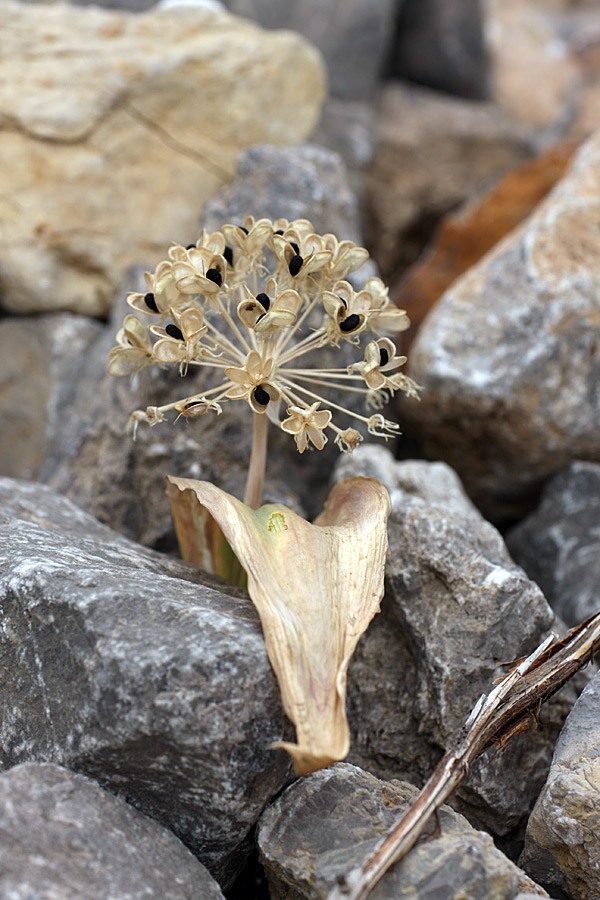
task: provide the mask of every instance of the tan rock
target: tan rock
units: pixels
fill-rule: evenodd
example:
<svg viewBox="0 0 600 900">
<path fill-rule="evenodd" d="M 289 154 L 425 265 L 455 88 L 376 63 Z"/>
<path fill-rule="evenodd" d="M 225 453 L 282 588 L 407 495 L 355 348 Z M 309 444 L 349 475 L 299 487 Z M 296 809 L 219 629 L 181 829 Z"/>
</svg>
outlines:
<svg viewBox="0 0 600 900">
<path fill-rule="evenodd" d="M 426 319 L 411 351 L 411 375 L 424 386 L 421 404 L 406 405 L 405 414 L 415 420 L 426 440 L 428 452 L 450 463 L 460 474 L 470 493 L 496 520 L 523 514 L 543 479 L 561 469 L 572 459 L 600 460 L 600 356 L 600 233 L 597 226 L 600 207 L 600 131 L 578 151 L 568 172 L 533 214 L 451 287 Z"/>
<path fill-rule="evenodd" d="M 577 146 L 574 142 L 563 142 L 553 146 L 538 156 L 516 167 L 490 189 L 479 193 L 456 212 L 452 212 L 443 219 L 427 252 L 413 265 L 399 282 L 391 286 L 390 295 L 398 307 L 406 310 L 412 326 L 403 336 L 403 353 L 407 352 L 424 318 L 447 288 L 531 213 L 562 176 Z"/>
<path fill-rule="evenodd" d="M 239 151 L 257 142 L 292 143 L 305 139 L 317 122 L 325 91 L 324 69 L 318 53 L 303 38 L 290 32 L 267 32 L 244 20 L 203 8 L 156 9 L 140 15 L 66 5 L 31 6 L 3 0 L 0 18 L 3 45 L 0 60 L 0 247 L 2 304 L 10 311 L 28 312 L 58 309 L 105 315 L 126 268 L 136 261 L 160 258 L 172 239 L 188 244 L 195 236 L 202 203 L 232 176 Z"/>
<path fill-rule="evenodd" d="M 569 112 L 568 107 L 578 86 L 578 68 L 560 31 L 560 14 L 565 4 L 562 0 L 485 0 L 486 36 L 492 63 L 492 96 L 504 112 L 516 120 L 539 129 L 544 129 L 558 124 Z"/>
<path fill-rule="evenodd" d="M 492 104 L 476 103 L 397 83 L 388 86 L 383 92 L 378 121 L 379 141 L 367 180 L 366 202 L 370 221 L 368 244 L 384 278 L 401 271 L 417 257 L 439 219 L 489 181 L 501 177 L 530 154 L 527 137 L 523 130 L 507 120 Z"/>
</svg>

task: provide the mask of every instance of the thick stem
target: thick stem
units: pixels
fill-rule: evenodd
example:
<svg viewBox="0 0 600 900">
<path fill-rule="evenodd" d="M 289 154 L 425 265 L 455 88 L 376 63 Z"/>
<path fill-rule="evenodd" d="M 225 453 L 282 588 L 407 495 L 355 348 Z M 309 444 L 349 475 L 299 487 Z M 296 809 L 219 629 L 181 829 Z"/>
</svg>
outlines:
<svg viewBox="0 0 600 900">
<path fill-rule="evenodd" d="M 268 418 L 265 413 L 253 413 L 253 432 L 251 456 L 248 470 L 244 500 L 245 504 L 253 509 L 258 509 L 261 502 L 266 462 Z"/>
</svg>

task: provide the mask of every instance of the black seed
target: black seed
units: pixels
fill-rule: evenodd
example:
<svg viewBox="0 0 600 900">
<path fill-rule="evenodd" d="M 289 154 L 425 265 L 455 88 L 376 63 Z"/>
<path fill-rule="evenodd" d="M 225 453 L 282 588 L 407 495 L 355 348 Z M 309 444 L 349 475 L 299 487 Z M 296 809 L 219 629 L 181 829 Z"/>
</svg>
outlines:
<svg viewBox="0 0 600 900">
<path fill-rule="evenodd" d="M 249 233 L 247 229 L 243 226 L 241 225 L 237 226 L 247 235 Z"/>
<path fill-rule="evenodd" d="M 196 248 L 196 244 L 194 243 L 193 243 L 186 246 L 186 250 L 194 249 Z"/>
<path fill-rule="evenodd" d="M 358 327 L 360 323 L 360 317 L 356 314 L 352 314 L 340 322 L 340 330 L 344 332 L 344 333 L 348 333 L 354 330 Z"/>
<path fill-rule="evenodd" d="M 263 406 L 267 406 L 270 401 L 270 397 L 263 387 L 259 385 L 254 390 L 253 395 L 258 404 Z"/>
<path fill-rule="evenodd" d="M 228 245 L 226 245 L 224 250 L 223 255 L 225 259 L 230 266 L 233 266 L 233 249 Z"/>
<path fill-rule="evenodd" d="M 266 293 L 262 292 L 256 295 L 256 299 L 263 307 L 267 312 L 270 307 L 270 299 Z"/>
<path fill-rule="evenodd" d="M 171 323 L 166 326 L 165 331 L 168 335 L 177 340 L 183 340 L 183 335 L 180 329 L 174 324 Z"/>
<path fill-rule="evenodd" d="M 285 232 L 281 229 L 278 230 L 273 233 L 276 235 L 283 235 L 284 233 Z"/>
<path fill-rule="evenodd" d="M 207 270 L 205 277 L 219 286 L 221 286 L 223 280 L 220 271 L 215 268 L 211 268 Z"/>
<path fill-rule="evenodd" d="M 292 276 L 296 276 L 300 270 L 303 263 L 303 257 L 297 254 L 290 260 L 289 265 L 289 271 Z"/>
<path fill-rule="evenodd" d="M 389 356 L 388 351 L 384 348 L 380 348 L 380 366 L 382 366 L 386 365 L 389 361 Z"/>
<path fill-rule="evenodd" d="M 338 298 L 342 303 L 345 309 L 347 309 L 347 303 L 343 298 L 338 296 Z"/>
<path fill-rule="evenodd" d="M 293 248 L 296 255 L 299 255 L 299 248 L 298 244 L 292 241 L 290 241 L 290 246 Z"/>
<path fill-rule="evenodd" d="M 159 311 L 155 299 L 153 292 L 149 292 L 144 295 L 144 300 L 147 307 L 154 312 L 158 313 Z"/>
</svg>

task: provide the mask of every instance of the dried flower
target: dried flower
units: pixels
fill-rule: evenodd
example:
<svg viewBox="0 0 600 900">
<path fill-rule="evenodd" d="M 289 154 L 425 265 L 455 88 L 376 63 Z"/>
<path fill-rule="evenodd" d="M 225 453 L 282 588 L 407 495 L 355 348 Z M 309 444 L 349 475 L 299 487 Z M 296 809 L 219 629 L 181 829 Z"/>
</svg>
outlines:
<svg viewBox="0 0 600 900">
<path fill-rule="evenodd" d="M 363 360 L 341 368 L 301 367 L 300 358 L 316 349 L 350 343 L 358 347 L 365 334 L 380 335 L 404 330 L 409 324 L 405 313 L 392 305 L 382 280 L 372 277 L 358 293 L 344 278 L 366 260 L 368 252 L 349 241 L 338 242 L 333 234 L 317 235 L 309 220 L 256 220 L 249 215 L 242 225 L 227 224 L 213 234 L 203 231 L 195 244 L 187 248 L 173 244 L 168 259 L 159 263 L 153 275 L 146 273 L 146 293 L 129 294 L 128 303 L 139 313 L 162 320 L 150 328 L 154 343 L 143 323 L 128 316 L 110 356 L 109 370 L 116 375 L 128 375 L 150 365 L 179 365 L 183 374 L 191 365 L 216 369 L 221 377 L 215 387 L 160 407 L 161 415 L 172 410 L 189 419 L 213 410 L 219 412 L 228 401 L 245 400 L 256 414 L 269 413 L 269 419 L 294 437 L 300 453 L 309 445 L 321 450 L 331 433 L 338 448 L 348 453 L 358 444 L 357 429 L 337 421 L 340 415 L 385 439 L 398 433 L 398 426 L 381 415 L 364 414 L 357 402 L 380 409 L 396 389 L 417 397 L 418 388 L 407 376 L 393 371 L 404 362 L 390 338 L 367 342 Z M 343 406 L 327 400 L 328 390 L 346 393 L 352 401 Z M 288 415 L 278 415 L 279 403 L 283 404 Z"/>
<path fill-rule="evenodd" d="M 289 418 L 282 422 L 281 426 L 284 431 L 294 435 L 297 447 L 300 453 L 303 453 L 307 446 L 309 440 L 318 450 L 322 450 L 327 440 L 324 431 L 331 421 L 331 412 L 327 410 L 318 411 L 321 402 L 317 401 L 308 408 L 302 408 L 293 406 L 287 411 L 292 414 Z"/>
</svg>

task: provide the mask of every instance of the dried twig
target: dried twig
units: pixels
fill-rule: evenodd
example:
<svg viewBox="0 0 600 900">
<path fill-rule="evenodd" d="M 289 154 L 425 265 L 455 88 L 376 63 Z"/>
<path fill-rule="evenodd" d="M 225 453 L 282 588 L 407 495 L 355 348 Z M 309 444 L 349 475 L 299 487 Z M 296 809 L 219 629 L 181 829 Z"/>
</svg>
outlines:
<svg viewBox="0 0 600 900">
<path fill-rule="evenodd" d="M 515 663 L 509 674 L 500 680 L 490 694 L 479 699 L 466 722 L 432 775 L 408 810 L 364 863 L 338 879 L 338 885 L 329 893 L 328 900 L 364 900 L 390 867 L 411 849 L 423 832 L 430 818 L 451 794 L 466 774 L 472 762 L 495 742 L 504 746 L 516 734 L 527 729 L 531 718 L 536 714 L 541 704 L 553 694 L 600 649 L 600 611 L 571 631 L 565 638 L 558 640 L 552 634 L 529 656 Z"/>
</svg>

